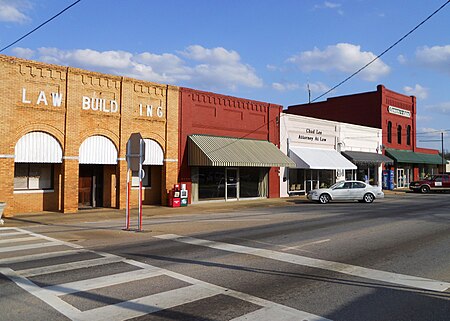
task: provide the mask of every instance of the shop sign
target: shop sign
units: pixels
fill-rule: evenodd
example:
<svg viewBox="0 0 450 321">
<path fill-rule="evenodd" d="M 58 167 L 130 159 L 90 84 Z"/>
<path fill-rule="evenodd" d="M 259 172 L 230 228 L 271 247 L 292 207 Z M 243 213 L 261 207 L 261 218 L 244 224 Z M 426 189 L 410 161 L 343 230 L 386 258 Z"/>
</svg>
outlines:
<svg viewBox="0 0 450 321">
<path fill-rule="evenodd" d="M 388 106 L 388 111 L 389 113 L 401 116 L 408 118 L 412 117 L 411 116 L 411 112 L 407 110 L 402 109 L 397 107 L 392 106 Z"/>
<path fill-rule="evenodd" d="M 43 105 L 48 106 L 49 104 L 49 98 L 51 101 L 51 105 L 55 107 L 61 107 L 62 99 L 62 93 L 57 93 L 51 92 L 50 95 L 46 94 L 44 91 L 40 91 L 37 97 L 31 97 L 27 96 L 27 93 L 26 88 L 22 88 L 22 103 L 27 104 Z"/>
<path fill-rule="evenodd" d="M 153 117 L 154 112 L 155 110 L 156 115 L 158 118 L 162 118 L 163 116 L 163 107 L 159 106 L 155 108 L 151 105 L 148 105 L 144 106 L 143 104 L 139 104 L 139 108 L 140 116 Z"/>
<path fill-rule="evenodd" d="M 303 140 L 305 140 L 313 142 L 326 142 L 327 140 L 327 138 L 323 137 L 323 131 L 322 131 L 318 129 L 306 128 L 305 133 L 306 134 L 299 134 L 298 139 Z"/>
<path fill-rule="evenodd" d="M 108 113 L 114 113 L 118 112 L 118 104 L 116 100 L 111 100 L 107 101 L 106 99 L 93 97 L 91 98 L 83 95 L 82 100 L 82 108 L 83 110 L 87 110 L 100 111 Z"/>
</svg>

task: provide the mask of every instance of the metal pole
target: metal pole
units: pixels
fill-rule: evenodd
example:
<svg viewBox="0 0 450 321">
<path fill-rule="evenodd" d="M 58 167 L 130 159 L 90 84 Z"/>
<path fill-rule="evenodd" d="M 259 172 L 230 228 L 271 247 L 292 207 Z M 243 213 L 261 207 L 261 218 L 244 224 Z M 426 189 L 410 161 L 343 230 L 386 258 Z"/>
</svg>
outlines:
<svg viewBox="0 0 450 321">
<path fill-rule="evenodd" d="M 142 169 L 143 157 L 143 148 L 144 140 L 141 139 L 140 141 L 140 145 L 139 164 L 139 223 L 138 230 L 141 231 L 142 231 L 142 173 L 143 167 Z"/>
<path fill-rule="evenodd" d="M 444 132 L 441 132 L 441 142 L 442 156 L 441 154 L 442 160 L 442 173 L 446 172 L 445 171 L 444 156 Z"/>
<path fill-rule="evenodd" d="M 127 184 L 126 203 L 126 220 L 125 229 L 128 230 L 130 229 L 130 185 L 129 165 L 128 158 L 127 160 L 127 173 L 126 171 L 127 178 L 126 180 Z M 127 144 L 127 158 L 130 157 L 130 144 Z"/>
</svg>

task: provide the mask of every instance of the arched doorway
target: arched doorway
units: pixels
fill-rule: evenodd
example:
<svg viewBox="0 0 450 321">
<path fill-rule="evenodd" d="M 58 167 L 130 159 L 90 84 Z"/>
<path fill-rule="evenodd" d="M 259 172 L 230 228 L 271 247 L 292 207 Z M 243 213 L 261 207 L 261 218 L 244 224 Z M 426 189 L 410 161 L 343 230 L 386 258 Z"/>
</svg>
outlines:
<svg viewBox="0 0 450 321">
<path fill-rule="evenodd" d="M 86 208 L 105 207 L 115 207 L 115 203 L 116 191 L 115 192 L 117 158 L 118 154 L 117 149 L 112 141 L 106 137 L 97 135 L 88 137 L 80 146 L 79 153 L 79 182 L 78 201 L 80 209 Z"/>
</svg>

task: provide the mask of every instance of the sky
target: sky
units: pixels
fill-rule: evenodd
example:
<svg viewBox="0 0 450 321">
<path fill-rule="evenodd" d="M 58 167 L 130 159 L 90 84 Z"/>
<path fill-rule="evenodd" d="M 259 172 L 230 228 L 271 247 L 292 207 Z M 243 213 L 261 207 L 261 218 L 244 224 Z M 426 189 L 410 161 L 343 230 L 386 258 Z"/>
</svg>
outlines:
<svg viewBox="0 0 450 321">
<path fill-rule="evenodd" d="M 449 0 L 338 0 L 328 1 L 294 0 L 82 0 L 52 21 L 1 53 L 7 55 L 161 83 L 187 87 L 287 106 L 309 102 L 308 85 L 312 101 L 322 101 L 332 97 L 376 90 L 378 83 L 395 92 L 417 96 L 417 146 L 441 150 L 440 132 L 444 132 L 445 149 L 450 151 L 450 3 L 398 44 L 361 72 L 325 96 L 319 97 L 383 52 Z M 76 1 L 74 0 L 0 0 L 0 48 L 4 48 Z"/>
</svg>

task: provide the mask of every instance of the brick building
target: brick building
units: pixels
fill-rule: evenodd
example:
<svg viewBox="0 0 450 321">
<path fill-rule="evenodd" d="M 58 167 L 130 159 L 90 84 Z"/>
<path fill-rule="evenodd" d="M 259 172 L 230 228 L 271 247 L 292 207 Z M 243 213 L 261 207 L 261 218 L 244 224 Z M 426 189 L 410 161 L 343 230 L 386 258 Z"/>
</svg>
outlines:
<svg viewBox="0 0 450 321">
<path fill-rule="evenodd" d="M 397 187 L 407 187 L 412 180 L 430 174 L 438 172 L 442 159 L 439 155 L 439 151 L 432 149 L 418 148 L 416 142 L 416 98 L 412 96 L 407 96 L 390 90 L 379 84 L 376 91 L 329 98 L 322 102 L 289 106 L 286 113 L 342 122 L 359 125 L 373 127 L 382 129 L 382 143 L 380 147 L 385 154 L 394 160 L 395 183 Z"/>
<path fill-rule="evenodd" d="M 132 133 L 139 132 L 145 142 L 146 154 L 144 165 L 143 204 L 165 204 L 168 189 L 177 182 L 178 160 L 178 87 L 159 84 L 92 72 L 70 67 L 52 65 L 0 55 L 0 137 L 0 202 L 7 202 L 5 215 L 30 212 L 47 211 L 75 212 L 81 208 L 103 207 L 124 208 L 126 201 L 127 164 L 126 159 L 127 143 Z M 132 205 L 137 203 L 138 192 L 131 190 Z M 134 172 L 132 181 L 137 180 Z"/>
<path fill-rule="evenodd" d="M 279 183 L 280 167 L 296 165 L 288 157 L 279 150 L 280 138 L 280 113 L 283 108 L 279 105 L 222 95 L 185 88 L 180 88 L 180 123 L 179 162 L 180 166 L 179 181 L 187 186 L 191 202 L 214 200 L 222 200 L 226 201 L 252 198 L 279 197 L 280 187 Z"/>
</svg>

